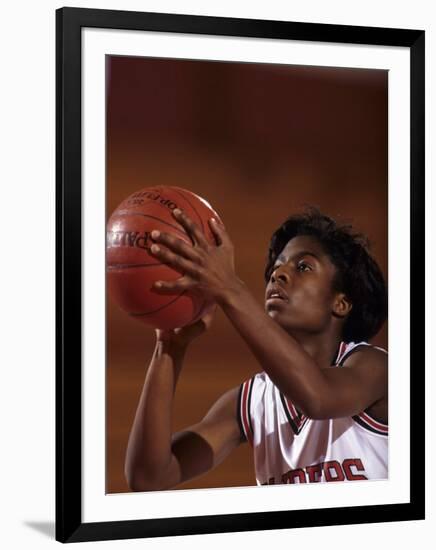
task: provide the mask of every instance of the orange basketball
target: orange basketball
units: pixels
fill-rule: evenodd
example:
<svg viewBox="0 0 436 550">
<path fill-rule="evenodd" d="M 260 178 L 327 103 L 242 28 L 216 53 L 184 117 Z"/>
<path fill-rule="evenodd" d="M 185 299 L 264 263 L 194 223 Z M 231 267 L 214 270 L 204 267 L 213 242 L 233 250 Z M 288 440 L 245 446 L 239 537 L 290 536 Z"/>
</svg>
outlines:
<svg viewBox="0 0 436 550">
<path fill-rule="evenodd" d="M 141 189 L 128 197 L 113 211 L 107 225 L 107 252 L 106 257 L 108 290 L 112 299 L 125 311 L 134 318 L 155 328 L 170 329 L 184 326 L 194 322 L 206 314 L 214 304 L 194 291 L 186 291 L 179 294 L 169 295 L 158 294 L 152 286 L 156 280 L 174 281 L 184 274 L 163 263 L 149 253 L 152 242 L 150 234 L 155 229 L 172 234 L 192 245 L 190 237 L 173 216 L 172 211 L 176 208 L 183 210 L 197 225 L 212 245 L 216 242 L 207 220 L 213 217 L 220 218 L 206 200 L 187 190 L 176 187 L 160 186 Z"/>
</svg>

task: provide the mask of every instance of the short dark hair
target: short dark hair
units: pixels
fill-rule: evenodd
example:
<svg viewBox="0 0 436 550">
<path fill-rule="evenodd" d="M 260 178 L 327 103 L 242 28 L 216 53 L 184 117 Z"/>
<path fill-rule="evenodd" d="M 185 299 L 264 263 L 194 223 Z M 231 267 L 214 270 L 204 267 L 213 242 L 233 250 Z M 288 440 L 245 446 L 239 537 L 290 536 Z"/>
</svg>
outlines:
<svg viewBox="0 0 436 550">
<path fill-rule="evenodd" d="M 290 216 L 284 222 L 272 235 L 269 247 L 265 275 L 266 283 L 270 279 L 276 259 L 288 242 L 296 236 L 311 236 L 317 239 L 330 258 L 337 270 L 334 284 L 336 290 L 344 292 L 353 306 L 344 324 L 342 337 L 345 342 L 368 340 L 377 334 L 387 317 L 387 289 L 383 275 L 378 265 L 369 252 L 369 241 L 364 235 L 354 232 L 351 225 L 339 225 L 331 218 L 323 214 L 316 208 L 309 207 L 304 213 Z"/>
</svg>

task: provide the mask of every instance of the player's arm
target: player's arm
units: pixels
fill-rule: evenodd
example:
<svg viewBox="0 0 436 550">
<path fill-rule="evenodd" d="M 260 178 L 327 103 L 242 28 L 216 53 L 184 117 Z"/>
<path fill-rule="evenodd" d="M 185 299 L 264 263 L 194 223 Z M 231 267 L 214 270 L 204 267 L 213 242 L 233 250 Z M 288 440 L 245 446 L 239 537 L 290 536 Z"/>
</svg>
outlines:
<svg viewBox="0 0 436 550">
<path fill-rule="evenodd" d="M 268 316 L 245 287 L 241 285 L 238 292 L 229 292 L 220 304 L 229 319 L 246 342 L 257 359 L 277 387 L 308 417 L 316 419 L 329 418 L 354 415 L 369 407 L 387 395 L 387 356 L 383 351 L 372 348 L 362 348 L 351 355 L 342 368 L 320 368 L 314 360 L 302 347 L 298 342 Z"/>
<path fill-rule="evenodd" d="M 143 387 L 128 443 L 125 462 L 125 474 L 129 487 L 135 491 L 163 490 L 172 487 L 208 471 L 220 463 L 242 441 L 237 416 L 238 387 L 229 391 L 216 402 L 201 422 L 173 435 L 172 430 L 172 415 L 173 399 L 178 377 L 182 368 L 186 346 L 167 341 L 158 341 Z"/>
<path fill-rule="evenodd" d="M 217 466 L 237 447 L 246 440 L 241 433 L 239 424 L 237 420 L 237 407 L 239 387 L 230 390 L 219 398 L 200 422 L 186 429 L 176 433 L 172 438 L 173 469 L 171 482 L 168 487 L 187 481 L 207 472 Z"/>
</svg>

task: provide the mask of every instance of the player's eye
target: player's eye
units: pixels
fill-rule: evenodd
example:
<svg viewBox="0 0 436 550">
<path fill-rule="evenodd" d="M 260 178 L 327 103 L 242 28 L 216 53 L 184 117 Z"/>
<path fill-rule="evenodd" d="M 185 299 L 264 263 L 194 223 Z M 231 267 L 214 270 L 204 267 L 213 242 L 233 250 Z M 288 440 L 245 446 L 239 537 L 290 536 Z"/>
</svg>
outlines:
<svg viewBox="0 0 436 550">
<path fill-rule="evenodd" d="M 297 266 L 297 270 L 301 272 L 310 271 L 312 270 L 312 266 L 308 263 L 304 261 L 300 261 Z"/>
</svg>

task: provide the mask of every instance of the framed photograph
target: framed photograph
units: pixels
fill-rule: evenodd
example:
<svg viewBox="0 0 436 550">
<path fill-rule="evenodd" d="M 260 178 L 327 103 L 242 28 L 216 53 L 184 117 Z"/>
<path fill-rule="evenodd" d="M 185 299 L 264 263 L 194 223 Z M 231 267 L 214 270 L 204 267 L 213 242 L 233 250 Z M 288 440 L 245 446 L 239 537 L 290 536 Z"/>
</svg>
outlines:
<svg viewBox="0 0 436 550">
<path fill-rule="evenodd" d="M 424 257 L 424 31 L 89 9 L 62 8 L 56 11 L 57 214 L 56 540 L 71 542 L 424 519 L 424 270 L 419 268 Z"/>
</svg>

